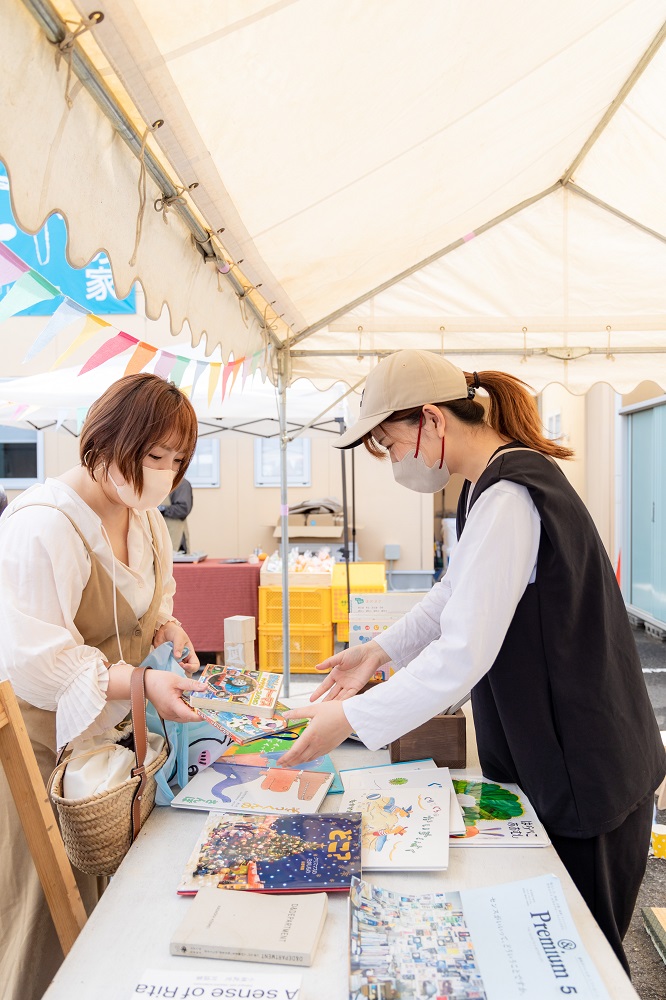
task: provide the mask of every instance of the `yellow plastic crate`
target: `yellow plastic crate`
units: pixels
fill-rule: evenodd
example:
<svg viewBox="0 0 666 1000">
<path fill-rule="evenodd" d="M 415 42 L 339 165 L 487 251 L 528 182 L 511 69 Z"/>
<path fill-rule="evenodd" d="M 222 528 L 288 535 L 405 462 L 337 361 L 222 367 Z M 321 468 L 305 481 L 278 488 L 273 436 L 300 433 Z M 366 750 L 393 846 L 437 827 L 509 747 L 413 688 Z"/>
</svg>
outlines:
<svg viewBox="0 0 666 1000">
<path fill-rule="evenodd" d="M 349 563 L 350 581 L 350 588 L 352 592 L 363 593 L 384 593 L 387 589 L 386 582 L 385 563 L 381 562 Z M 346 566 L 344 563 L 336 563 L 333 568 L 331 595 L 332 595 L 332 618 L 335 623 L 343 622 L 348 618 Z"/>
<path fill-rule="evenodd" d="M 290 672 L 299 673 L 314 673 L 316 665 L 334 654 L 333 626 L 321 628 L 310 628 L 290 629 Z M 282 672 L 284 662 L 282 629 L 275 627 L 260 627 L 258 631 L 259 647 L 259 669 L 275 672 Z"/>
<path fill-rule="evenodd" d="M 336 638 L 338 642 L 343 643 L 349 642 L 349 623 L 348 618 L 344 621 L 338 622 L 336 624 Z"/>
<path fill-rule="evenodd" d="M 290 626 L 297 628 L 304 626 L 318 628 L 328 627 L 332 625 L 331 586 L 324 588 L 306 587 L 289 589 L 289 616 Z M 277 586 L 259 586 L 259 628 L 282 628 L 282 588 Z"/>
</svg>

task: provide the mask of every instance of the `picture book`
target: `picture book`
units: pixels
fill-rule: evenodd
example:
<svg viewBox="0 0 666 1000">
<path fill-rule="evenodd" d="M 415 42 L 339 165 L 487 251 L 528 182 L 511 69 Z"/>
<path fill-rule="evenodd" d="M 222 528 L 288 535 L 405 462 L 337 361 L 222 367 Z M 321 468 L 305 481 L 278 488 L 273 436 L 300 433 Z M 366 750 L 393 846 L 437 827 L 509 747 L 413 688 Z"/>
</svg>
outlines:
<svg viewBox="0 0 666 1000">
<path fill-rule="evenodd" d="M 306 966 L 311 966 L 327 914 L 328 897 L 325 892 L 268 896 L 203 886 L 189 905 L 185 917 L 171 938 L 170 949 L 172 955 Z"/>
<path fill-rule="evenodd" d="M 595 967 L 586 952 L 570 912 L 559 879 L 551 874 L 477 889 L 414 896 L 398 894 L 354 878 L 350 894 L 350 998 L 413 1000 L 425 997 L 464 1000 L 505 1000 L 520 997 L 554 1000 L 566 995 L 585 1000 L 611 1000 Z"/>
<path fill-rule="evenodd" d="M 645 928 L 657 951 L 662 960 L 666 963 L 666 908 L 645 907 L 641 909 L 642 916 Z"/>
<path fill-rule="evenodd" d="M 274 767 L 263 768 L 238 763 L 235 758 L 220 757 L 206 768 L 195 775 L 171 801 L 171 806 L 178 808 L 232 812 L 306 813 L 317 812 L 333 780 L 333 773 Z"/>
<path fill-rule="evenodd" d="M 451 774 L 458 801 L 462 810 L 466 828 L 464 837 L 451 839 L 451 847 L 542 847 L 550 845 L 548 835 L 523 791 L 515 784 L 493 782 L 476 773 L 453 770 Z"/>
<path fill-rule="evenodd" d="M 272 744 L 277 741 L 270 740 L 258 740 L 246 745 L 233 744 L 225 748 L 221 755 L 225 760 L 234 759 L 239 763 L 247 766 L 267 768 L 277 766 L 277 763 L 287 751 L 289 744 L 284 744 L 278 749 L 265 749 L 263 744 Z M 302 768 L 308 771 L 318 771 L 333 774 L 333 781 L 328 790 L 328 794 L 335 794 L 344 792 L 342 782 L 333 762 L 329 755 L 323 755 L 301 765 Z"/>
<path fill-rule="evenodd" d="M 273 717 L 268 718 L 218 711 L 196 707 L 191 704 L 191 699 L 186 699 L 192 708 L 199 716 L 229 737 L 236 743 L 243 745 L 265 737 L 288 733 L 296 733 L 289 739 L 296 739 L 304 729 L 307 724 L 307 720 L 288 720 L 283 718 L 282 713 L 288 709 L 278 701 Z"/>
<path fill-rule="evenodd" d="M 388 790 L 360 788 L 345 791 L 340 809 L 362 814 L 362 865 L 364 870 L 445 870 L 448 865 L 449 835 L 449 790 L 415 786 L 406 788 L 399 787 Z"/>
<path fill-rule="evenodd" d="M 299 1000 L 302 977 L 299 973 L 259 973 L 242 971 L 234 972 L 195 969 L 187 970 L 170 968 L 157 970 L 149 968 L 142 973 L 139 981 L 128 998 L 147 997 L 174 998 L 178 1000 L 195 997 L 201 1000 L 224 997 L 247 997 L 277 1000 Z"/>
<path fill-rule="evenodd" d="M 207 683 L 209 690 L 190 693 L 189 700 L 193 707 L 237 714 L 242 714 L 270 719 L 274 714 L 282 684 L 282 674 L 259 671 L 250 671 L 240 667 L 208 664 L 202 672 L 200 680 Z"/>
<path fill-rule="evenodd" d="M 348 891 L 353 876 L 361 875 L 361 815 L 335 813 L 296 815 L 239 815 L 210 813 L 190 858 L 177 892 L 190 896 L 204 886 L 268 892 Z"/>
<path fill-rule="evenodd" d="M 431 787 L 447 788 L 449 793 L 449 835 L 454 836 L 464 836 L 466 830 L 462 812 L 457 799 L 449 769 L 445 767 L 438 768 L 432 758 L 423 760 L 345 770 L 340 773 L 346 790 L 358 787 L 382 789 L 417 785 Z M 427 770 L 427 777 L 422 773 Z"/>
</svg>

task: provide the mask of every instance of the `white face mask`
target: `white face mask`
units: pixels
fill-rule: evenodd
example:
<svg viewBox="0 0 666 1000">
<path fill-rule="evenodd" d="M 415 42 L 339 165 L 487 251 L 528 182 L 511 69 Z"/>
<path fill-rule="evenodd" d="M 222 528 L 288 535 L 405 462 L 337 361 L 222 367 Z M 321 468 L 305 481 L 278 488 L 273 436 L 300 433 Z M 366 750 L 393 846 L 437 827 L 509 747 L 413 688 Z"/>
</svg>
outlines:
<svg viewBox="0 0 666 1000">
<path fill-rule="evenodd" d="M 442 447 L 441 460 L 431 467 L 427 466 L 422 456 L 418 454 L 420 445 L 422 418 L 420 418 L 416 449 L 409 452 L 399 461 L 392 464 L 393 474 L 396 482 L 416 492 L 433 494 L 442 490 L 450 480 L 450 472 L 444 460 L 444 437 L 442 441 Z"/>
<path fill-rule="evenodd" d="M 450 472 L 445 462 L 437 463 L 432 467 L 427 466 L 421 455 L 416 456 L 415 451 L 410 451 L 398 462 L 392 464 L 395 481 L 407 488 L 420 493 L 429 493 L 433 494 L 443 489 L 450 479 Z"/>
<path fill-rule="evenodd" d="M 126 506 L 141 511 L 159 506 L 173 489 L 174 471 L 166 469 L 155 469 L 144 465 L 142 469 L 143 473 L 143 490 L 140 496 L 131 484 L 126 482 L 119 486 L 109 474 L 109 478 L 115 487 L 119 497 Z"/>
</svg>

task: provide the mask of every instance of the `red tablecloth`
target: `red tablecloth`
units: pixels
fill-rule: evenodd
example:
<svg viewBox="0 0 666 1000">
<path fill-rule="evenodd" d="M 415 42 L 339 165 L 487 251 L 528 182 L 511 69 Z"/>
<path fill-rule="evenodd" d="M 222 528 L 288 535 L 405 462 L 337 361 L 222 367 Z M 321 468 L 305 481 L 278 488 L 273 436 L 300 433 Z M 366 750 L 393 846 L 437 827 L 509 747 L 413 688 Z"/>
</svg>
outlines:
<svg viewBox="0 0 666 1000">
<path fill-rule="evenodd" d="M 237 614 L 258 617 L 258 595 L 260 564 L 225 564 L 215 559 L 208 559 L 198 563 L 176 563 L 173 568 L 176 587 L 174 602 L 174 614 L 182 622 L 197 651 L 222 651 L 224 647 L 224 619 Z"/>
</svg>

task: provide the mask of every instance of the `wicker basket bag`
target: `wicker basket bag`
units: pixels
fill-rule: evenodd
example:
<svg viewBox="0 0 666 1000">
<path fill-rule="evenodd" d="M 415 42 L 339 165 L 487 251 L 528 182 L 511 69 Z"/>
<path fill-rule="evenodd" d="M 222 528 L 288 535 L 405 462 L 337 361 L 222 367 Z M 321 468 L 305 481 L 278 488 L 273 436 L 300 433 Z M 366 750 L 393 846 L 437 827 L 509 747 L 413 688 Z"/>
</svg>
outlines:
<svg viewBox="0 0 666 1000">
<path fill-rule="evenodd" d="M 64 774 L 69 763 L 82 757 L 108 751 L 115 745 L 110 742 L 89 752 L 66 759 L 56 767 L 49 780 L 50 797 L 57 809 L 60 827 L 67 855 L 74 866 L 84 873 L 100 876 L 109 876 L 114 874 L 154 806 L 156 789 L 155 773 L 166 763 L 169 749 L 166 737 L 159 753 L 149 765 L 145 766 L 148 743 L 145 698 L 145 669 L 135 668 L 131 678 L 131 704 L 134 742 L 135 764 L 126 780 L 108 790 L 82 798 L 72 799 L 63 797 Z"/>
</svg>

